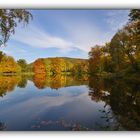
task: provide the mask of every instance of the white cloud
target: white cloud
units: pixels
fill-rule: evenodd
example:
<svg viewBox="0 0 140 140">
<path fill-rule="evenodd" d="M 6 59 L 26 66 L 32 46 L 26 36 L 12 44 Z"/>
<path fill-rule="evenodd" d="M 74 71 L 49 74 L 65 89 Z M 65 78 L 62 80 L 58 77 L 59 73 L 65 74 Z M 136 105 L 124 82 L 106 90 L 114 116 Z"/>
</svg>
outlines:
<svg viewBox="0 0 140 140">
<path fill-rule="evenodd" d="M 61 50 L 63 52 L 71 51 L 75 47 L 76 47 L 73 43 L 66 40 L 60 37 L 55 36 L 51 36 L 47 31 L 37 28 L 39 27 L 34 26 L 30 26 L 28 27 L 23 29 L 23 27 L 21 30 L 21 28 L 17 30 L 15 35 L 11 38 L 17 41 L 28 45 L 33 47 L 44 48 L 57 48 Z"/>
<path fill-rule="evenodd" d="M 68 20 L 63 22 L 63 20 L 60 20 L 63 27 L 64 27 L 64 31 L 62 32 L 67 32 L 71 41 L 68 40 L 64 38 L 57 36 L 53 36 L 49 34 L 47 30 L 42 29 L 36 26 L 30 25 L 26 28 L 19 28 L 16 30 L 16 34 L 11 38 L 17 41 L 28 45 L 33 47 L 44 48 L 55 48 L 59 49 L 62 53 L 69 52 L 73 50 L 81 50 L 81 52 L 85 53 L 89 52 L 90 48 L 95 45 L 98 44 L 100 45 L 103 44 L 110 39 L 111 35 L 110 33 L 105 33 L 100 30 L 99 27 L 95 26 L 92 22 L 92 24 L 86 21 L 84 21 L 79 24 L 79 22 L 71 21 L 70 23 Z"/>
<path fill-rule="evenodd" d="M 93 24 L 95 23 L 91 23 L 86 21 L 82 21 L 79 23 L 80 22 L 75 23 L 71 23 L 69 22 L 64 25 L 66 29 L 69 33 L 70 34 L 72 39 L 75 44 L 77 44 L 78 49 L 80 49 L 86 52 L 89 52 L 90 48 L 96 45 L 96 44 L 100 45 L 104 45 L 103 44 L 111 39 L 112 33 L 108 32 L 101 31 L 101 29 L 97 26 Z"/>
<path fill-rule="evenodd" d="M 125 24 L 127 20 L 126 15 L 128 14 L 128 10 L 110 10 L 106 15 L 105 23 L 107 22 L 111 30 L 110 30 L 106 32 L 102 30 L 99 26 L 89 20 L 84 19 L 78 20 L 67 19 L 60 16 L 58 20 L 57 18 L 56 24 L 60 24 L 63 28 L 62 32 L 66 32 L 69 38 L 70 39 L 66 39 L 66 37 L 55 36 L 50 34 L 47 30 L 45 27 L 45 29 L 41 29 L 41 27 L 34 26 L 30 24 L 27 28 L 18 29 L 13 37 L 14 40 L 21 42 L 33 47 L 44 48 L 55 48 L 59 49 L 63 53 L 72 51 L 73 50 L 81 50 L 81 52 L 85 53 L 89 52 L 90 48 L 97 44 L 102 45 L 106 42 L 110 41 L 116 30 L 117 30 Z"/>
<path fill-rule="evenodd" d="M 65 32 L 71 40 L 72 44 L 74 44 L 74 47 L 84 52 L 84 53 L 88 53 L 90 51 L 91 47 L 95 46 L 96 44 L 101 45 L 102 45 L 110 40 L 113 34 L 109 30 L 108 32 L 104 32 L 100 27 L 93 22 L 89 20 L 83 18 L 82 20 L 80 17 L 80 20 L 69 18 L 63 17 L 62 15 L 62 17 L 56 20 L 57 23 L 62 26 Z"/>
</svg>

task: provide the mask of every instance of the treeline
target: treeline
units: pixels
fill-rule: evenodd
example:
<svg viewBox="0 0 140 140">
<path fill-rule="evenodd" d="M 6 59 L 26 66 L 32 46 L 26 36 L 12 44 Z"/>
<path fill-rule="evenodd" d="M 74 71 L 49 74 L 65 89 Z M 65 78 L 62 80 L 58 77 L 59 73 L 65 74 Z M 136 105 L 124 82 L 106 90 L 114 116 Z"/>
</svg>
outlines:
<svg viewBox="0 0 140 140">
<path fill-rule="evenodd" d="M 22 59 L 20 59 L 16 61 L 14 59 L 12 56 L 8 56 L 2 52 L 0 52 L 0 74 L 10 74 L 17 73 L 15 74 L 23 73 L 27 73 L 32 74 L 30 73 L 40 74 L 53 75 L 60 74 L 64 74 L 69 75 L 76 74 L 80 75 L 83 74 L 88 73 L 88 60 L 84 59 L 69 58 L 65 57 L 47 58 L 39 58 L 34 62 L 30 64 L 27 63 L 26 60 Z"/>
<path fill-rule="evenodd" d="M 82 59 L 71 58 L 61 57 L 57 57 L 55 58 L 46 58 L 42 59 L 40 58 L 36 60 L 33 64 L 33 70 L 36 74 L 40 73 L 44 73 L 48 75 L 63 74 L 79 74 L 77 75 L 88 73 L 88 60 Z"/>
<path fill-rule="evenodd" d="M 23 73 L 28 72 L 33 72 L 31 65 L 28 65 L 26 61 L 27 60 L 21 59 L 20 59 L 16 62 L 14 58 L 11 56 L 6 55 L 6 54 L 1 51 L 0 52 L 0 74 L 9 74 L 20 73 L 25 72 Z"/>
<path fill-rule="evenodd" d="M 117 75 L 125 74 L 140 73 L 140 10 L 132 9 L 134 10 L 130 10 L 129 16 L 129 20 L 128 22 L 122 29 L 118 30 L 111 40 L 111 41 L 102 46 L 97 45 L 91 48 L 91 50 L 89 53 L 89 68 L 90 74 L 112 73 L 119 74 Z"/>
</svg>

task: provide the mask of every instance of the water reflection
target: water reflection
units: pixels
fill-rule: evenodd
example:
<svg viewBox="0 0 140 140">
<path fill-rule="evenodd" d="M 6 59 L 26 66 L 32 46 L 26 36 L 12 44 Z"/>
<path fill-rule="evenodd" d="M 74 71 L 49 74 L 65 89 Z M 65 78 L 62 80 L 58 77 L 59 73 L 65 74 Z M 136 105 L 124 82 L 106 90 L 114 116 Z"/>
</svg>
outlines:
<svg viewBox="0 0 140 140">
<path fill-rule="evenodd" d="M 88 77 L 89 76 L 85 75 L 79 77 L 75 76 L 70 76 L 60 75 L 48 76 L 44 74 L 35 74 L 33 80 L 34 83 L 36 87 L 40 89 L 45 89 L 43 88 L 49 87 L 53 89 L 58 89 L 64 87 L 70 86 L 83 85 L 87 85 L 88 83 Z"/>
<path fill-rule="evenodd" d="M 43 120 L 36 124 L 31 126 L 32 129 L 34 130 L 38 129 L 37 130 L 40 128 L 45 127 L 51 125 L 55 125 L 53 126 L 58 125 L 59 125 L 64 128 L 64 130 L 80 131 L 86 131 L 90 130 L 86 127 L 82 126 L 79 124 L 70 122 L 66 122 L 66 121 L 62 119 L 60 120 L 55 121 L 49 120 Z"/>
<path fill-rule="evenodd" d="M 26 76 L 21 76 L 20 79 L 17 84 L 17 87 L 21 88 L 25 88 L 27 84 L 27 81 L 28 77 Z"/>
<path fill-rule="evenodd" d="M 104 94 L 103 89 L 104 91 L 104 83 L 103 79 L 96 77 L 90 77 L 89 80 L 89 96 L 91 96 L 91 99 L 97 102 L 101 101 L 102 97 Z"/>
<path fill-rule="evenodd" d="M 90 89 L 89 96 L 91 96 L 91 99 L 98 102 L 100 101 L 104 101 L 106 105 L 104 106 L 108 106 L 108 104 L 111 108 L 109 112 L 106 113 L 105 109 L 101 111 L 105 113 L 103 119 L 104 118 L 108 118 L 107 119 L 109 122 L 109 118 L 110 112 L 113 112 L 113 116 L 111 116 L 111 119 L 115 117 L 117 120 L 117 124 L 114 123 L 114 125 L 117 125 L 113 128 L 116 130 L 120 129 L 120 123 L 122 127 L 127 130 L 140 130 L 140 79 L 124 79 L 110 78 L 103 79 L 95 77 L 96 78 L 91 77 L 89 81 L 89 85 Z"/>
<path fill-rule="evenodd" d="M 22 77 L 16 76 L 0 76 L 0 96 L 4 96 L 7 92 L 13 91 L 16 85 L 19 81 L 21 78 Z"/>
<path fill-rule="evenodd" d="M 64 87 L 70 86 L 87 85 L 88 83 L 88 77 L 89 76 L 85 75 L 79 77 L 75 76 L 76 77 L 70 76 L 60 75 L 48 76 L 45 74 L 36 74 L 32 76 L 25 75 L 11 76 L 0 76 L 0 96 L 2 96 L 6 95 L 7 92 L 14 91 L 14 90 L 16 86 L 20 88 L 26 88 L 27 84 L 28 79 L 29 80 L 33 82 L 35 86 L 39 89 L 43 89 L 49 87 L 53 89 L 58 89 Z"/>
<path fill-rule="evenodd" d="M 40 89 L 46 88 L 45 87 L 46 75 L 44 74 L 36 74 L 33 79 L 33 81 L 36 87 Z"/>
<path fill-rule="evenodd" d="M 140 130 L 140 79 L 137 78 L 133 79 L 105 78 L 97 77 L 90 77 L 86 75 L 80 76 L 67 76 L 61 75 L 47 76 L 44 74 L 38 74 L 40 75 L 24 76 L 0 76 L 0 96 L 3 98 L 0 98 L 0 130 Z M 13 114 L 11 118 L 11 113 Z"/>
<path fill-rule="evenodd" d="M 2 122 L 0 122 L 0 131 L 2 131 L 6 130 L 6 124 Z"/>
</svg>

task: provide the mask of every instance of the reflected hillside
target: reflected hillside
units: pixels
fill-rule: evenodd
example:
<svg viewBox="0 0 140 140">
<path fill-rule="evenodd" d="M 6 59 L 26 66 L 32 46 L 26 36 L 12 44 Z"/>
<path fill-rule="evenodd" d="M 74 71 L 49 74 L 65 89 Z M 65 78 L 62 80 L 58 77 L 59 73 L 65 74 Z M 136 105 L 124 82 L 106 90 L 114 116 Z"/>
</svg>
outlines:
<svg viewBox="0 0 140 140">
<path fill-rule="evenodd" d="M 34 84 L 37 88 L 42 89 L 48 87 L 52 88 L 53 89 L 58 89 L 63 87 L 72 86 L 84 85 L 88 85 L 88 76 L 85 75 L 76 77 L 72 76 L 59 75 L 59 74 L 51 76 L 48 76 L 44 74 L 35 74 L 33 80 Z"/>
<path fill-rule="evenodd" d="M 104 113 L 104 114 L 103 118 L 105 119 L 106 118 L 108 122 L 112 122 L 112 119 L 114 116 L 110 116 L 111 111 L 112 109 L 113 114 L 122 127 L 127 130 L 139 130 L 140 128 L 140 109 L 139 111 L 140 105 L 140 80 L 138 79 L 131 80 L 127 79 L 121 79 L 117 78 L 103 79 L 95 77 L 94 79 L 93 77 L 89 79 L 89 88 L 90 88 L 89 92 L 89 96 L 91 96 L 91 99 L 98 102 L 103 101 L 105 102 L 104 110 L 101 111 Z M 110 111 L 107 112 L 105 111 L 108 106 L 110 106 Z M 119 124 L 116 124 L 116 130 L 118 130 Z"/>
<path fill-rule="evenodd" d="M 104 78 L 96 76 L 89 77 L 86 75 L 76 76 L 72 76 L 58 75 L 48 76 L 45 74 L 36 74 L 31 76 L 32 75 L 24 76 L 26 75 L 10 76 L 0 76 L 0 96 L 2 97 L 8 94 L 13 91 L 17 88 L 27 88 L 32 87 L 33 93 L 36 91 L 36 88 L 34 88 L 33 83 L 37 88 L 41 90 L 36 92 L 41 93 L 43 93 L 41 89 L 49 88 L 54 89 L 59 89 L 65 87 L 74 86 L 71 88 L 76 89 L 78 90 L 72 90 L 70 91 L 71 95 L 75 92 L 77 94 L 81 87 L 75 87 L 77 86 L 86 85 L 90 88 L 87 88 L 86 93 L 88 93 L 88 99 L 91 98 L 90 102 L 100 104 L 104 106 L 97 111 L 102 114 L 101 115 L 99 119 L 106 123 L 97 124 L 99 130 L 140 130 L 140 109 L 139 111 L 140 105 L 140 81 L 138 78 L 132 79 L 133 78 L 128 79 L 118 78 Z M 2 122 L 1 125 L 1 129 L 5 128 L 3 124 Z M 52 105 L 52 103 L 48 95 L 48 97 L 47 98 Z M 47 93 L 57 93 L 57 91 L 49 92 Z M 32 84 L 28 83 L 29 80 L 33 82 Z M 17 95 L 19 93 L 18 89 L 17 91 Z M 51 99 L 54 101 L 55 97 Z M 66 102 L 65 98 L 62 100 Z M 65 90 L 67 89 L 63 89 L 61 90 Z"/>
<path fill-rule="evenodd" d="M 80 76 L 76 77 L 60 75 L 48 76 L 45 74 L 35 74 L 34 76 L 26 75 L 10 76 L 0 76 L 0 96 L 2 96 L 3 97 L 8 92 L 13 92 L 16 86 L 20 88 L 26 88 L 27 84 L 28 79 L 29 80 L 33 82 L 35 86 L 39 89 L 43 89 L 49 87 L 53 89 L 58 89 L 63 87 L 72 86 L 84 85 L 88 85 L 88 77 L 84 75 L 85 76 Z"/>
</svg>

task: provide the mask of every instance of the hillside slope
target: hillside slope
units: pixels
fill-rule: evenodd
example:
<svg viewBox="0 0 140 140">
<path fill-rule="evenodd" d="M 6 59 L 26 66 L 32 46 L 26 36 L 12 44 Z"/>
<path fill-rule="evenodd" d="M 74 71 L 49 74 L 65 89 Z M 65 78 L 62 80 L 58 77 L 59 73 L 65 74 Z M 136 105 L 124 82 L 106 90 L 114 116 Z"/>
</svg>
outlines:
<svg viewBox="0 0 140 140">
<path fill-rule="evenodd" d="M 55 57 L 51 58 L 39 58 L 32 63 L 28 65 L 32 68 L 35 73 L 48 73 L 49 75 L 52 74 L 59 74 L 63 72 L 63 73 L 65 72 L 69 73 L 67 72 L 76 73 L 87 73 L 88 71 L 88 60 L 86 59 L 75 58 L 63 57 Z"/>
</svg>

